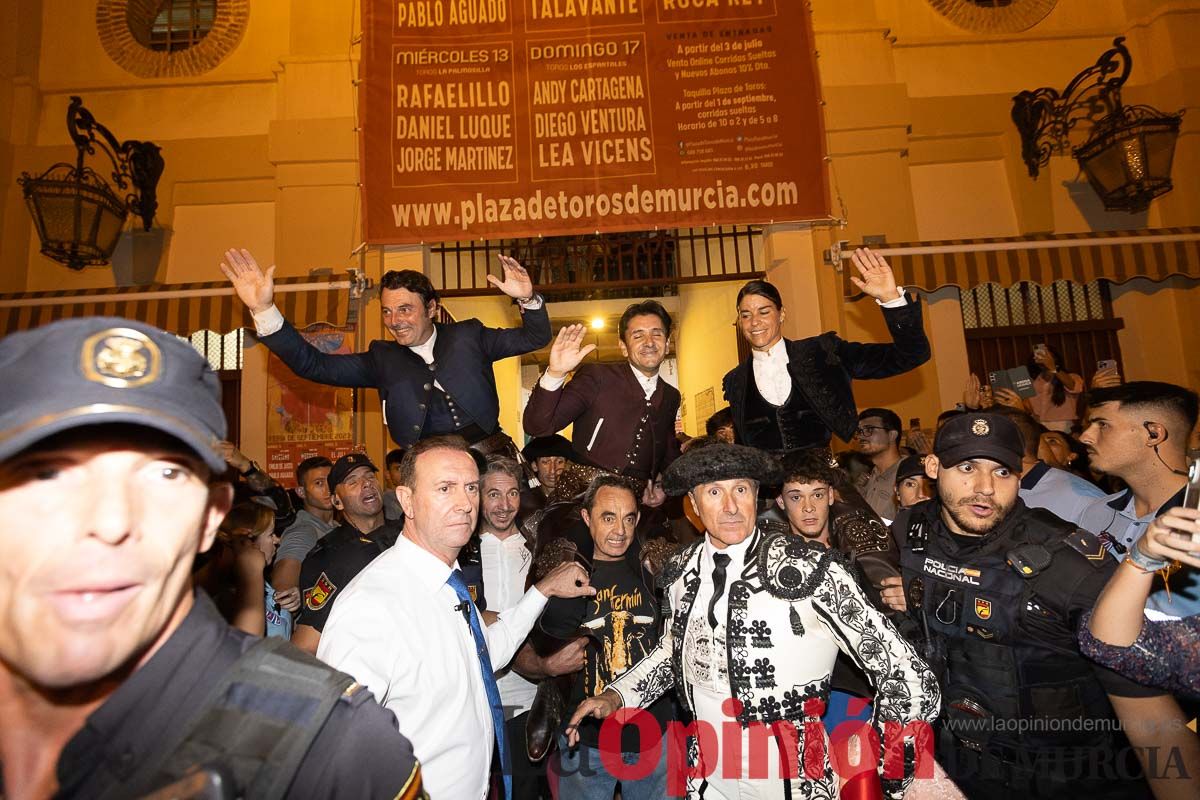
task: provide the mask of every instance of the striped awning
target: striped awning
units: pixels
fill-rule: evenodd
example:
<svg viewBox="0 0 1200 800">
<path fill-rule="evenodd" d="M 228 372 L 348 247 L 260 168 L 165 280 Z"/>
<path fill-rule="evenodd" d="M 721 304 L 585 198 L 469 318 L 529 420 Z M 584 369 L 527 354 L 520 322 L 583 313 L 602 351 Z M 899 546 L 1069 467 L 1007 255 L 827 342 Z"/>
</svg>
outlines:
<svg viewBox="0 0 1200 800">
<path fill-rule="evenodd" d="M 1099 232 L 965 240 L 920 242 L 872 247 L 889 260 L 899 285 L 930 291 L 947 286 L 970 288 L 987 282 L 1009 287 L 1025 281 L 1046 285 L 1062 280 L 1086 283 L 1102 278 L 1119 284 L 1138 277 L 1159 281 L 1175 275 L 1200 277 L 1200 226 L 1117 232 Z M 849 298 L 860 294 L 849 278 L 857 272 L 849 261 L 853 247 L 842 247 L 844 295 Z"/>
<path fill-rule="evenodd" d="M 204 329 L 223 334 L 240 327 L 253 328 L 251 316 L 226 280 L 211 283 L 167 284 L 82 291 L 78 290 L 0 294 L 0 335 L 31 328 L 60 319 L 95 315 L 116 316 L 139 320 L 184 337 Z M 285 317 L 299 328 L 318 323 L 352 327 L 356 321 L 352 291 L 361 291 L 355 273 L 348 275 L 276 278 L 276 302 Z"/>
</svg>

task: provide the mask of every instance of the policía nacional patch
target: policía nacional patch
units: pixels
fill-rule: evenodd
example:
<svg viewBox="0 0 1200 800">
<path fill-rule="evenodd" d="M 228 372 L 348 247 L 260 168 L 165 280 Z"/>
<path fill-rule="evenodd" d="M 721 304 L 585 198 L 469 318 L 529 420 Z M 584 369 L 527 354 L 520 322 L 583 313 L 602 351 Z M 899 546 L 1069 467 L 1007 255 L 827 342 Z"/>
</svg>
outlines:
<svg viewBox="0 0 1200 800">
<path fill-rule="evenodd" d="M 316 611 L 321 609 L 331 598 L 333 594 L 337 591 L 337 587 L 329 579 L 323 571 L 315 584 L 304 592 L 304 603 L 309 610 Z"/>
</svg>

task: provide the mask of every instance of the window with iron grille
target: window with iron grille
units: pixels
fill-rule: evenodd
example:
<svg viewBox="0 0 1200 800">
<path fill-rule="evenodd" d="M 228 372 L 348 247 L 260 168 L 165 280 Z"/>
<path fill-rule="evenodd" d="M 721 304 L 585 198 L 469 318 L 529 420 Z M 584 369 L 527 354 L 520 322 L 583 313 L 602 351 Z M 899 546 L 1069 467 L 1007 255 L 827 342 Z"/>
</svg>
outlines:
<svg viewBox="0 0 1200 800">
<path fill-rule="evenodd" d="M 166 0 L 159 5 L 159 11 L 150 26 L 148 33 L 148 41 L 144 43 L 151 49 L 164 52 L 175 52 L 187 49 L 196 45 L 212 30 L 216 16 L 217 0 Z"/>
<path fill-rule="evenodd" d="M 1114 316 L 1107 281 L 1098 280 L 1085 284 L 1062 281 L 1046 286 L 1026 282 L 1007 288 L 996 284 L 985 284 L 963 290 L 960 295 L 970 371 L 983 378 L 992 371 L 1025 365 L 1036 344 L 1046 344 L 1060 354 L 1063 369 L 1090 379 L 1101 359 L 1122 362 L 1117 334 L 1124 322 Z"/>
<path fill-rule="evenodd" d="M 1063 280 L 1047 286 L 1030 283 L 1022 283 L 1007 288 L 991 283 L 977 286 L 961 292 L 964 327 L 968 329 L 1049 324 L 1111 319 L 1112 311 L 1107 284 L 1097 279 L 1085 285 Z"/>
<path fill-rule="evenodd" d="M 206 330 L 194 332 L 188 337 L 179 337 L 189 343 L 203 356 L 207 359 L 214 370 L 218 372 L 227 371 L 240 371 L 243 366 L 244 329 L 239 328 L 226 334 L 221 334 Z"/>
</svg>

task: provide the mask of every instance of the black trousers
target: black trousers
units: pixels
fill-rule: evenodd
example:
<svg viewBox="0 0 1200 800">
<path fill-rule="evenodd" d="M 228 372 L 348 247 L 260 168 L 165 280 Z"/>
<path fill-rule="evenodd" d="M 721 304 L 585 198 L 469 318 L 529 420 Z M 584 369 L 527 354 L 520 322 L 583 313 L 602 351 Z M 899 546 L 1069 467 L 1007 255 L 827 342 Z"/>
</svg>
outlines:
<svg viewBox="0 0 1200 800">
<path fill-rule="evenodd" d="M 505 722 L 506 738 L 509 751 L 509 772 L 512 777 L 513 796 L 510 800 L 547 800 L 551 797 L 546 776 L 546 763 L 554 754 L 549 754 L 539 763 L 530 762 L 527 755 L 526 744 L 526 722 L 529 716 L 527 711 Z M 493 761 L 493 783 L 500 783 L 499 766 L 499 756 L 496 752 Z"/>
</svg>

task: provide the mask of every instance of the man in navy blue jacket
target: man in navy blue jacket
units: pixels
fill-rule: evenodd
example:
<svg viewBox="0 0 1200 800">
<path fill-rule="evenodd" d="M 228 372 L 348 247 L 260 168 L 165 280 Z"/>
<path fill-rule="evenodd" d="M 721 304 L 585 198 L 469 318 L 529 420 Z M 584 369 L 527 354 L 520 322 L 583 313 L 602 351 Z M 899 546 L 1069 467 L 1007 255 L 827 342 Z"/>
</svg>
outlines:
<svg viewBox="0 0 1200 800">
<path fill-rule="evenodd" d="M 386 272 L 381 281 L 381 298 L 384 327 L 391 333 L 393 341 L 373 340 L 365 353 L 328 355 L 309 344 L 274 306 L 274 266 L 262 271 L 248 250 L 228 250 L 221 269 L 252 313 L 260 340 L 301 378 L 328 385 L 377 389 L 384 404 L 384 417 L 392 439 L 403 448 L 432 435 L 457 434 L 488 453 L 505 448 L 511 443 L 498 426 L 499 405 L 492 362 L 530 352 L 547 345 L 551 338 L 550 322 L 543 298 L 535 293 L 528 273 L 515 259 L 500 255 L 505 280 L 488 275 L 488 282 L 516 301 L 522 310 L 522 328 L 490 329 L 474 319 L 447 324 L 434 322 L 438 303 L 437 292 L 424 274 L 411 270 Z"/>
</svg>

